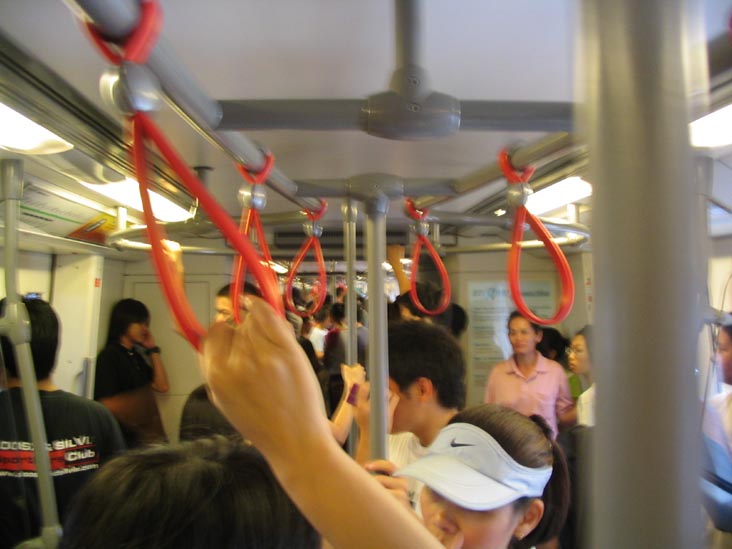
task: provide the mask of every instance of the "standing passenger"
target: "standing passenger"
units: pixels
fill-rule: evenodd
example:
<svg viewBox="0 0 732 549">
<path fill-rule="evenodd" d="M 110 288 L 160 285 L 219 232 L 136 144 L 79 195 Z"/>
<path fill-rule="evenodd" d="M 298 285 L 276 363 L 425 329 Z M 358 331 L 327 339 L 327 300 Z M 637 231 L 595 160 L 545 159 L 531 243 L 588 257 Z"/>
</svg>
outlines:
<svg viewBox="0 0 732 549">
<path fill-rule="evenodd" d="M 161 349 L 156 344 L 149 328 L 150 316 L 147 307 L 139 301 L 127 298 L 120 301 L 113 307 L 106 346 L 97 356 L 94 398 L 109 408 L 118 421 L 129 447 L 166 440 L 154 392 L 166 393 L 169 389 L 167 375 L 161 357 Z"/>
<path fill-rule="evenodd" d="M 429 449 L 429 455 L 400 470 L 396 475 L 416 478 L 424 483 L 421 506 L 425 524 L 436 537 L 448 547 L 460 547 L 464 549 L 479 549 L 528 548 L 554 538 L 563 524 L 570 498 L 566 465 L 560 448 L 552 440 L 550 429 L 540 416 L 525 417 L 514 411 L 497 405 L 481 405 L 459 412 L 440 433 Z"/>
<path fill-rule="evenodd" d="M 565 372 L 559 364 L 542 356 L 536 348 L 542 337 L 542 332 L 538 325 L 532 323 L 518 312 L 514 310 L 509 317 L 508 328 L 510 342 L 514 353 L 509 359 L 494 366 L 487 382 L 484 401 L 503 405 L 516 410 L 528 416 L 538 414 L 545 418 L 556 437 L 559 423 L 568 426 L 574 424 L 576 416 Z"/>
<path fill-rule="evenodd" d="M 30 346 L 47 439 L 59 518 L 63 520 L 73 497 L 107 460 L 126 448 L 117 423 L 108 410 L 98 403 L 61 390 L 53 383 L 52 372 L 55 365 L 60 330 L 57 316 L 49 304 L 39 299 L 24 299 L 30 322 L 31 339 Z M 37 475 L 32 443 L 21 396 L 21 383 L 12 342 L 4 336 L 0 339 L 2 347 L 2 356 L 8 376 L 8 390 L 0 392 L 0 462 L 0 547 L 10 547 L 23 540 L 39 535 L 40 512 L 37 487 Z M 4 311 L 5 305 L 4 299 L 0 305 Z"/>
<path fill-rule="evenodd" d="M 389 389 L 393 417 L 389 417 L 390 433 L 387 443 L 388 462 L 377 461 L 367 466 L 373 470 L 389 474 L 423 456 L 440 431 L 465 403 L 465 366 L 462 351 L 456 339 L 444 327 L 421 321 L 402 321 L 391 323 L 388 330 Z M 368 461 L 370 445 L 369 408 L 363 394 L 359 390 L 357 421 L 361 432 L 356 459 L 361 463 Z M 419 482 L 411 481 L 402 487 L 406 490 L 406 496 L 412 506 L 416 505 L 419 487 Z M 398 488 L 389 480 L 380 478 L 387 487 Z"/>
<path fill-rule="evenodd" d="M 595 388 L 592 371 L 592 356 L 591 351 L 593 343 L 593 326 L 587 325 L 578 332 L 571 340 L 571 345 L 568 350 L 569 360 L 569 366 L 573 373 L 581 379 L 585 380 L 590 385 L 585 391 L 580 394 L 577 400 L 577 423 L 582 425 L 595 426 Z"/>
</svg>

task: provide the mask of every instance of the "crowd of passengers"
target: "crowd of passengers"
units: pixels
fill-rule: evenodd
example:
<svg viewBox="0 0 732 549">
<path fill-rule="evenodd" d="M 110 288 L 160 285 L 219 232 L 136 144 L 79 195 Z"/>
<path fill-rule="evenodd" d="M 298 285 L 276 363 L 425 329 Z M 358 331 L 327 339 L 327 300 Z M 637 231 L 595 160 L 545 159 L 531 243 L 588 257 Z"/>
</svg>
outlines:
<svg viewBox="0 0 732 549">
<path fill-rule="evenodd" d="M 97 358 L 94 401 L 59 390 L 52 381 L 60 328 L 53 309 L 40 299 L 24 299 L 31 322 L 31 349 L 41 398 L 59 514 L 63 523 L 63 548 L 134 547 L 442 547 L 463 548 L 582 547 L 585 490 L 575 475 L 594 417 L 591 364 L 592 328 L 586 327 L 568 342 L 557 332 L 546 332 L 515 311 L 506 322 L 513 355 L 493 368 L 485 388 L 485 404 L 466 408 L 465 363 L 458 339 L 468 323 L 464 310 L 455 304 L 437 320 L 418 313 L 405 292 L 391 307 L 388 331 L 388 439 L 385 459 L 371 460 L 370 387 L 361 365 L 345 365 L 346 325 L 341 294 L 328 301 L 325 312 L 304 321 L 281 318 L 248 287 L 235 306 L 225 286 L 216 298 L 216 321 L 209 330 L 200 359 L 204 384 L 193 391 L 184 406 L 178 444 L 167 444 L 154 393 L 168 391 L 167 373 L 150 328 L 150 314 L 142 302 L 126 298 L 114 306 L 106 345 Z M 0 416 L 0 544 L 10 547 L 40 533 L 32 449 L 19 394 L 20 383 L 11 343 L 1 338 L 8 390 L 0 393 L 0 410 L 13 410 Z M 354 420 L 359 428 L 354 458 L 342 449 Z M 435 304 L 439 292 L 425 284 L 417 287 L 424 305 Z M 358 321 L 359 361 L 365 360 L 367 327 Z M 240 308 L 241 325 L 233 322 L 233 306 Z"/>
</svg>

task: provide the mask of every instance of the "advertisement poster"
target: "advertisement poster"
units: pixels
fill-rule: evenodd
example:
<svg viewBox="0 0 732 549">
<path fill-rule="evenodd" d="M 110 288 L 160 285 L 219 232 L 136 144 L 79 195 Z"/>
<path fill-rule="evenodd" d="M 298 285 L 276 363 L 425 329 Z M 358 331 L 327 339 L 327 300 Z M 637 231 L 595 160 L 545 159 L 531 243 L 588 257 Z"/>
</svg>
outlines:
<svg viewBox="0 0 732 549">
<path fill-rule="evenodd" d="M 507 320 L 510 313 L 516 308 L 511 298 L 507 280 L 468 282 L 468 312 L 469 318 L 468 343 L 471 378 L 468 385 L 474 393 L 468 395 L 470 404 L 482 403 L 482 397 L 487 378 L 493 366 L 510 356 L 511 348 L 507 333 Z M 522 288 L 524 300 L 534 313 L 541 317 L 546 318 L 554 314 L 556 300 L 555 285 L 551 280 L 526 280 L 522 282 Z"/>
<path fill-rule="evenodd" d="M 23 189 L 23 200 L 20 206 L 21 214 L 21 221 L 43 232 L 56 236 L 60 236 L 103 245 L 107 236 L 116 229 L 116 219 L 112 216 L 95 210 L 83 205 L 50 193 L 38 186 L 28 182 Z"/>
</svg>

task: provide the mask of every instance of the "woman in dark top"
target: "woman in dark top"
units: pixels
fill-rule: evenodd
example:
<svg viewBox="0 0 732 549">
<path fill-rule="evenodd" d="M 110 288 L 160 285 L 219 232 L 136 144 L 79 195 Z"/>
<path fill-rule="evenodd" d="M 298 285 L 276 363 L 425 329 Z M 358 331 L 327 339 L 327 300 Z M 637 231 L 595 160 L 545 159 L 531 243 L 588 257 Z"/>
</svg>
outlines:
<svg viewBox="0 0 732 549">
<path fill-rule="evenodd" d="M 106 346 L 99 354 L 96 361 L 95 388 L 94 397 L 111 411 L 119 423 L 128 445 L 132 447 L 166 440 L 153 391 L 163 393 L 168 391 L 168 380 L 158 347 L 149 328 L 150 316 L 147 307 L 139 301 L 132 299 L 123 299 L 113 306 Z"/>
</svg>

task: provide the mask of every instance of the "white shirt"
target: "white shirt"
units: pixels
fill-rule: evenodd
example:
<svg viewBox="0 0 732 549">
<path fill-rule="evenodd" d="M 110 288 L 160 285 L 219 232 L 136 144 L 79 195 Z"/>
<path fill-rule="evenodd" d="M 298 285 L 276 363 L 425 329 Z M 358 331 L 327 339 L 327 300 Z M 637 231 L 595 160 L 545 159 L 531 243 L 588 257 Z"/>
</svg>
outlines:
<svg viewBox="0 0 732 549">
<path fill-rule="evenodd" d="M 593 383 L 587 390 L 581 393 L 577 400 L 577 423 L 580 425 L 595 426 L 595 384 Z"/>
<path fill-rule="evenodd" d="M 317 327 L 313 327 L 309 333 L 308 338 L 313 345 L 314 349 L 317 353 L 324 353 L 324 346 L 325 336 L 328 332 L 327 330 Z"/>
<path fill-rule="evenodd" d="M 417 436 L 409 432 L 405 432 L 391 435 L 388 435 L 387 445 L 388 455 L 388 459 L 399 468 L 403 467 L 416 461 L 427 454 L 428 448 L 421 445 Z M 412 478 L 408 478 L 408 496 L 412 506 L 421 517 L 419 510 L 419 496 L 423 483 Z"/>
</svg>

